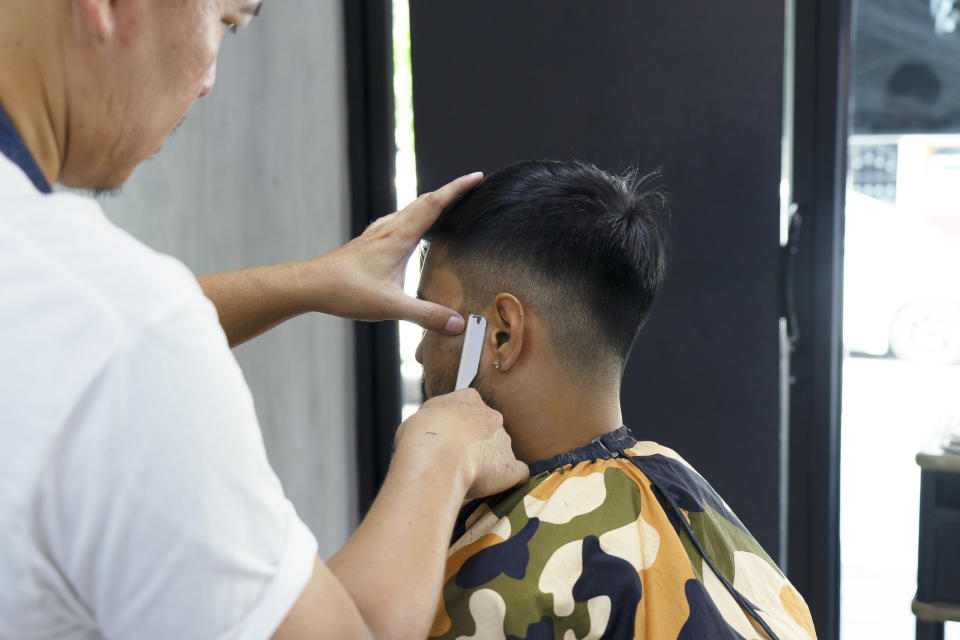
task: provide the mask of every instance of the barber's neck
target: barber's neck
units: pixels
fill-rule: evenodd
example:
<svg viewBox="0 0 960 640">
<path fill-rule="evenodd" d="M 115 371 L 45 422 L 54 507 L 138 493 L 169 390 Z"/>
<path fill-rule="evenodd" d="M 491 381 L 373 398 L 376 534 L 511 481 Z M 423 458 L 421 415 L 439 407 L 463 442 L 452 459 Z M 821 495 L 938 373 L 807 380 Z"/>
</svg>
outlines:
<svg viewBox="0 0 960 640">
<path fill-rule="evenodd" d="M 3 60 L 0 70 L 0 103 L 23 140 L 44 176 L 51 185 L 57 182 L 66 151 L 67 131 L 66 92 L 63 69 L 64 64 L 63 11 L 61 7 L 70 3 L 39 1 L 24 2 L 0 0 L 0 56 Z"/>
<path fill-rule="evenodd" d="M 615 430 L 623 424 L 619 399 L 620 383 L 619 375 L 598 376 L 587 384 L 574 379 L 562 369 L 547 369 L 539 371 L 515 371 L 510 382 L 510 390 L 501 390 L 497 395 L 501 402 L 500 408 L 512 440 L 514 452 L 520 460 L 530 463 L 584 446 L 597 437 Z"/>
</svg>

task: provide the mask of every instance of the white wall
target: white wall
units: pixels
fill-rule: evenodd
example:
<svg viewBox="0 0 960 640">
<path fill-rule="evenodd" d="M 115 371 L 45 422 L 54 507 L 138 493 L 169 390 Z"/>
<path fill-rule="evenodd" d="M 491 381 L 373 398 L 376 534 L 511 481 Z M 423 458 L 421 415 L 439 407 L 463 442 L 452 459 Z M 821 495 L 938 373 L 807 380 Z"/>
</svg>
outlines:
<svg viewBox="0 0 960 640">
<path fill-rule="evenodd" d="M 140 168 L 119 195 L 102 203 L 111 219 L 154 248 L 178 257 L 197 273 L 260 265 L 311 257 L 341 245 L 349 239 L 349 219 L 345 79 L 341 5 L 340 0 L 312 0 L 308 2 L 268 2 L 250 28 L 226 39 L 221 55 L 215 92 L 199 102 L 159 155 Z M 298 318 L 235 350 L 254 396 L 270 460 L 302 517 L 316 534 L 322 556 L 327 557 L 341 545 L 357 522 L 356 503 L 352 332 L 348 321 L 316 315 Z"/>
</svg>

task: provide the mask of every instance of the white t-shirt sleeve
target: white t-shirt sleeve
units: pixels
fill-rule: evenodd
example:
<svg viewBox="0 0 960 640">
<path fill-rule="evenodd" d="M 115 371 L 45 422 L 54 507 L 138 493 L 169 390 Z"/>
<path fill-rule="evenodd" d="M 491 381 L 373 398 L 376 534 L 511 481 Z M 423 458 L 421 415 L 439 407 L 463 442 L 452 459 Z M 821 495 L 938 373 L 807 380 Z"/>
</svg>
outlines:
<svg viewBox="0 0 960 640">
<path fill-rule="evenodd" d="M 268 638 L 287 615 L 311 576 L 318 544 L 298 517 L 267 460 L 250 392 L 218 326 L 212 304 L 195 308 L 127 334 L 75 408 L 47 464 L 36 494 L 36 531 L 63 582 L 55 587 L 107 638 Z"/>
</svg>

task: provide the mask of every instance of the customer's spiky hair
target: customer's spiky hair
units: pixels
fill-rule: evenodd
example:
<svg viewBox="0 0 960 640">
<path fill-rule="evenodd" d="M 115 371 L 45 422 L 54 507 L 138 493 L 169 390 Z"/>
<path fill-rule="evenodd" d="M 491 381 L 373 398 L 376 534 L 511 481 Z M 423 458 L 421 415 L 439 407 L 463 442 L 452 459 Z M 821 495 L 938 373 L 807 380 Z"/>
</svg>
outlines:
<svg viewBox="0 0 960 640">
<path fill-rule="evenodd" d="M 561 361 L 580 370 L 592 370 L 601 362 L 613 362 L 623 366 L 665 279 L 667 243 L 665 196 L 650 185 L 656 174 L 641 175 L 633 169 L 617 176 L 585 162 L 527 161 L 502 168 L 447 208 L 426 236 L 435 246 L 443 246 L 448 260 L 463 280 L 465 300 L 469 309 L 486 307 L 498 292 L 510 292 L 536 312 L 549 329 L 555 352 Z"/>
</svg>

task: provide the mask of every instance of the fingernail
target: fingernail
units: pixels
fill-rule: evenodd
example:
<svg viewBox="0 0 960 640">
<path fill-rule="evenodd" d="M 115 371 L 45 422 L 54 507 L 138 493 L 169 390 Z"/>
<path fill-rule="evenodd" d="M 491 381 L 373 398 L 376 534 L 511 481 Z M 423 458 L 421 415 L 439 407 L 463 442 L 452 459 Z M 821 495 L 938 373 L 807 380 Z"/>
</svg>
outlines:
<svg viewBox="0 0 960 640">
<path fill-rule="evenodd" d="M 467 177 L 472 179 L 481 178 L 483 177 L 483 172 L 479 172 L 470 173 Z"/>
<path fill-rule="evenodd" d="M 445 332 L 454 334 L 458 333 L 464 329 L 464 320 L 460 316 L 456 315 L 451 315 L 448 320 L 444 328 Z"/>
</svg>

